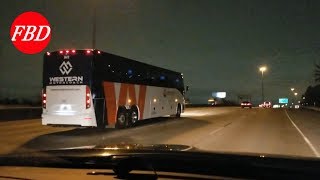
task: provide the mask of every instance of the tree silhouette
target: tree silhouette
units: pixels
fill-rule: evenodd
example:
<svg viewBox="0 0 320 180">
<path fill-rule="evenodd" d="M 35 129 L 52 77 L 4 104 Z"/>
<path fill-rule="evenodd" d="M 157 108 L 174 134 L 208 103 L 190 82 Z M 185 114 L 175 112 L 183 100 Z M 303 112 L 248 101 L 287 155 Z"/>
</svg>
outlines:
<svg viewBox="0 0 320 180">
<path fill-rule="evenodd" d="M 320 64 L 315 64 L 315 82 L 320 82 Z"/>
</svg>

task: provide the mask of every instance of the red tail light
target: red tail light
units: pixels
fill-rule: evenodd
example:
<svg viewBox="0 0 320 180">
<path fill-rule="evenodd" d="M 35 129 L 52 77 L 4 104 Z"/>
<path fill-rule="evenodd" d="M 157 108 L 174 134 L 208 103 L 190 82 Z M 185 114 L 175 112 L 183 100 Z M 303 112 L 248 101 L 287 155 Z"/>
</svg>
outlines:
<svg viewBox="0 0 320 180">
<path fill-rule="evenodd" d="M 91 106 L 91 100 L 90 96 L 91 98 L 90 90 L 89 86 L 86 86 L 86 99 L 85 97 L 86 101 L 86 109 L 90 108 Z"/>
<path fill-rule="evenodd" d="M 91 52 L 92 51 L 88 50 L 87 49 L 86 54 L 90 54 Z"/>
<path fill-rule="evenodd" d="M 46 93 L 46 89 L 43 89 L 42 92 L 42 106 L 45 110 L 46 106 L 46 97 L 47 97 Z"/>
</svg>

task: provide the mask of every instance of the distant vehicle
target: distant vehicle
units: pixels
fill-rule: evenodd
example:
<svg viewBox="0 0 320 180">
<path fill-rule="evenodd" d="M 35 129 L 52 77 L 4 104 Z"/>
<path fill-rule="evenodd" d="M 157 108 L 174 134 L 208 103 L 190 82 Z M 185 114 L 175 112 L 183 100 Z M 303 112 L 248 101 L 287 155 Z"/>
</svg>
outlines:
<svg viewBox="0 0 320 180">
<path fill-rule="evenodd" d="M 243 101 L 241 104 L 241 108 L 246 108 L 244 107 L 252 108 L 252 103 L 248 101 Z"/>
<path fill-rule="evenodd" d="M 216 103 L 214 99 L 213 98 L 209 98 L 208 100 L 208 104 L 209 106 L 213 106 L 217 104 Z"/>
<path fill-rule="evenodd" d="M 273 108 L 280 108 L 280 105 L 279 104 L 275 104 L 274 103 Z"/>
<path fill-rule="evenodd" d="M 266 100 L 263 104 L 263 107 L 266 108 L 271 108 L 272 106 L 271 102 L 267 101 Z"/>
<path fill-rule="evenodd" d="M 108 127 L 124 128 L 133 125 L 139 120 L 153 118 L 168 115 L 179 117 L 184 109 L 184 96 L 185 92 L 182 73 L 176 72 L 122 57 L 98 50 L 93 50 L 63 50 L 51 52 L 47 52 L 44 56 L 43 68 L 42 119 L 42 125 L 70 125 L 96 127 Z"/>
</svg>

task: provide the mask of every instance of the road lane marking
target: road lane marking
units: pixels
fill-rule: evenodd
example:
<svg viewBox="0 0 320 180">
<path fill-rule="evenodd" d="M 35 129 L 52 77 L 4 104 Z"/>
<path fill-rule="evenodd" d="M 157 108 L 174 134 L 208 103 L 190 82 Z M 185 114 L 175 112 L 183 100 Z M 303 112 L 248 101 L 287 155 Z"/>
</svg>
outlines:
<svg viewBox="0 0 320 180">
<path fill-rule="evenodd" d="M 225 127 L 221 127 L 215 130 L 210 132 L 209 135 L 211 135 L 223 129 Z"/>
<path fill-rule="evenodd" d="M 226 127 L 228 126 L 233 123 L 231 122 L 229 123 L 228 123 L 225 125 L 223 126 Z"/>
<path fill-rule="evenodd" d="M 293 125 L 297 130 L 303 138 L 305 141 L 309 146 L 311 150 L 312 150 L 316 157 L 320 157 L 320 155 L 317 151 L 313 145 L 310 141 L 303 133 L 293 121 L 285 109 L 285 112 L 288 118 L 291 122 Z"/>
<path fill-rule="evenodd" d="M 231 122 L 224 125 L 224 126 L 214 130 L 209 133 L 209 135 L 215 134 L 217 132 L 230 125 L 231 124 L 233 123 Z"/>
</svg>

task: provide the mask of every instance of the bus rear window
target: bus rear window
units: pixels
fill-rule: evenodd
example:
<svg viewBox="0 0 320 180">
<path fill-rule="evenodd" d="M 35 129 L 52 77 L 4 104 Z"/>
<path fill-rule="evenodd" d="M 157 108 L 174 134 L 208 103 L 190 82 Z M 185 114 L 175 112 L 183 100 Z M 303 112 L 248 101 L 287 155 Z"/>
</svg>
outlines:
<svg viewBox="0 0 320 180">
<path fill-rule="evenodd" d="M 46 54 L 44 57 L 43 68 L 43 86 L 52 85 L 88 85 L 90 81 L 91 77 L 91 64 L 93 56 L 89 56 L 84 54 L 64 55 L 58 52 L 50 53 L 50 55 Z"/>
</svg>

